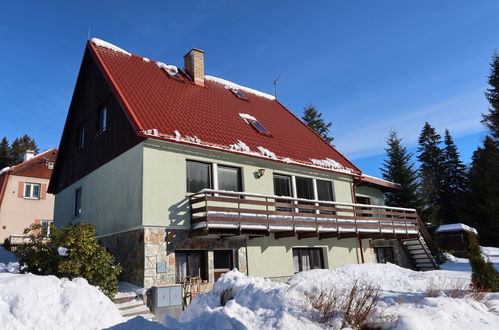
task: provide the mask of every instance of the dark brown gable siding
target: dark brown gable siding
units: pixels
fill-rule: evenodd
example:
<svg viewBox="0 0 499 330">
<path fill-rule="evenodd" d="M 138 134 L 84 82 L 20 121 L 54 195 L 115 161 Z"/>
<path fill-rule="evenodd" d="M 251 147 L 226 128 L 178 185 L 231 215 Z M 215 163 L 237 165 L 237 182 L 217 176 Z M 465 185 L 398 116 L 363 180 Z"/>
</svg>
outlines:
<svg viewBox="0 0 499 330">
<path fill-rule="evenodd" d="M 49 189 L 50 193 L 57 193 L 73 183 L 144 140 L 138 137 L 115 96 L 109 86 L 100 69 L 87 49 L 84 56 L 66 122 L 59 149 L 59 153 Z M 107 129 L 98 135 L 98 110 L 103 106 L 107 106 Z M 84 149 L 78 149 L 78 134 L 81 126 L 85 127 L 85 145 Z"/>
</svg>

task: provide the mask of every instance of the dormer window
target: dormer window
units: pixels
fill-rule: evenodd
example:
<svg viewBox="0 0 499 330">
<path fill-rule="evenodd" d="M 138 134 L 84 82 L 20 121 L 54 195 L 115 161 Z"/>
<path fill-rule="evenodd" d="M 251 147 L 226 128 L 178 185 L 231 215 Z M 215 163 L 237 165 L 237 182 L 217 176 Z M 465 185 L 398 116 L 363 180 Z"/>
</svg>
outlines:
<svg viewBox="0 0 499 330">
<path fill-rule="evenodd" d="M 231 88 L 232 93 L 237 96 L 237 97 L 241 99 L 248 100 L 246 96 L 239 90 L 235 88 Z"/>
<path fill-rule="evenodd" d="M 248 119 L 248 122 L 260 133 L 267 135 L 271 135 L 271 133 L 261 124 L 256 120 L 250 119 Z"/>
</svg>

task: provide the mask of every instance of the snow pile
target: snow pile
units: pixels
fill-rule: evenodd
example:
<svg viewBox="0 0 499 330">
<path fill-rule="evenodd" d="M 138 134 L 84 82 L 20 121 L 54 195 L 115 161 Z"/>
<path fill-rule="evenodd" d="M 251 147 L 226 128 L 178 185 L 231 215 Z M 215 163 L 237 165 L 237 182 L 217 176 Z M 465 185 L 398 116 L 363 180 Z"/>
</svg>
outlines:
<svg viewBox="0 0 499 330">
<path fill-rule="evenodd" d="M 240 151 L 242 152 L 249 153 L 251 152 L 250 148 L 243 142 L 244 141 L 238 140 L 236 144 L 234 144 L 230 145 L 230 150 Z"/>
<path fill-rule="evenodd" d="M 142 60 L 147 63 L 150 63 L 150 59 L 145 57 L 143 57 Z"/>
<path fill-rule="evenodd" d="M 174 76 L 178 75 L 178 69 L 177 67 L 172 65 L 168 65 L 162 62 L 156 62 L 156 65 L 161 68 L 165 70 L 170 76 Z"/>
<path fill-rule="evenodd" d="M 272 100 L 275 100 L 275 97 L 269 94 L 261 92 L 257 90 L 243 86 L 237 84 L 227 80 L 213 76 L 205 75 L 205 79 L 216 83 L 223 84 L 226 89 L 230 89 L 241 90 L 246 92 L 252 94 Z"/>
<path fill-rule="evenodd" d="M 273 159 L 277 159 L 276 154 L 271 151 L 261 146 L 258 146 L 257 148 L 263 156 L 265 156 Z"/>
<path fill-rule="evenodd" d="M 241 116 L 247 123 L 247 120 L 252 120 L 257 121 L 255 117 L 251 115 L 244 113 L 239 113 L 240 118 Z"/>
<path fill-rule="evenodd" d="M 468 259 L 464 258 L 458 258 L 448 253 L 444 253 L 444 255 L 447 260 L 447 262 L 440 265 L 441 270 L 456 272 L 465 272 L 469 275 L 471 273 L 472 269 Z M 482 256 L 483 256 L 485 260 L 492 263 L 495 269 L 499 271 L 499 248 L 491 247 L 481 247 Z"/>
<path fill-rule="evenodd" d="M 77 278 L 71 281 L 67 279 L 59 279 L 54 276 L 41 276 L 30 274 L 18 274 L 18 264 L 14 255 L 0 247 L 0 328 L 7 329 L 101 329 L 124 321 L 122 317 L 114 303 L 95 287 L 89 284 L 85 279 Z"/>
<path fill-rule="evenodd" d="M 97 38 L 93 38 L 89 41 L 93 44 L 97 46 L 105 48 L 118 52 L 122 53 L 126 55 L 131 56 L 131 53 L 128 52 L 122 49 L 117 46 L 103 40 Z"/>
<path fill-rule="evenodd" d="M 444 291 L 436 298 L 427 297 L 426 290 L 435 283 L 443 290 L 451 290 L 458 280 L 465 285 L 469 283 L 468 273 L 439 271 L 425 272 L 417 272 L 390 264 L 361 264 L 359 265 L 346 265 L 333 270 L 315 270 L 298 273 L 286 283 L 279 283 L 260 278 L 248 277 L 234 270 L 223 275 L 216 283 L 212 291 L 198 296 L 182 315 L 179 322 L 167 316 L 164 323 L 165 328 L 172 329 L 323 329 L 324 325 L 313 321 L 312 310 L 305 296 L 305 292 L 311 292 L 316 289 L 329 290 L 333 288 L 340 290 L 349 288 L 356 279 L 364 282 L 380 287 L 380 299 L 370 316 L 382 321 L 383 329 L 464 329 L 499 329 L 499 314 L 492 309 L 499 306 L 499 294 L 489 294 L 489 302 L 485 304 L 468 298 L 452 298 Z M 157 324 L 145 320 L 133 319 L 112 329 L 161 329 Z M 232 289 L 231 298 L 221 307 L 221 294 Z"/>
</svg>

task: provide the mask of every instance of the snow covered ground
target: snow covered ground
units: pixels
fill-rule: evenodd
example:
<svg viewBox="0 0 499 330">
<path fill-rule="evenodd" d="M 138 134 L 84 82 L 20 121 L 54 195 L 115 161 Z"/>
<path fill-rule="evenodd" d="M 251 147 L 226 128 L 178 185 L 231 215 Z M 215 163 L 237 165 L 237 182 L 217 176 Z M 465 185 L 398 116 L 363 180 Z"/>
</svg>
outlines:
<svg viewBox="0 0 499 330">
<path fill-rule="evenodd" d="M 234 270 L 222 276 L 211 291 L 197 297 L 183 314 L 180 321 L 166 317 L 164 324 L 148 321 L 140 317 L 124 322 L 114 304 L 94 287 L 82 279 L 69 280 L 46 276 L 16 274 L 15 258 L 0 248 L 0 325 L 10 329 L 93 329 L 104 328 L 129 330 L 136 329 L 325 329 L 324 325 L 317 322 L 317 315 L 304 294 L 313 290 L 346 289 L 357 279 L 364 280 L 380 288 L 380 299 L 373 311 L 371 319 L 382 319 L 382 329 L 499 329 L 499 293 L 488 294 L 485 301 L 477 301 L 470 298 L 450 298 L 451 289 L 457 286 L 466 287 L 470 280 L 470 269 L 466 259 L 449 257 L 450 261 L 442 265 L 442 270 L 426 272 L 416 272 L 390 264 L 375 264 L 347 265 L 331 270 L 314 270 L 297 274 L 286 283 L 276 283 L 265 279 L 246 276 Z M 499 263 L 499 248 L 483 248 L 484 255 L 497 267 Z M 228 300 L 225 306 L 221 306 L 220 296 L 223 291 L 230 288 L 233 292 L 234 299 Z M 430 287 L 437 293 L 429 298 L 427 293 Z M 332 329 L 340 323 L 331 322 Z"/>
<path fill-rule="evenodd" d="M 499 293 L 488 294 L 487 299 L 481 302 L 468 298 L 450 298 L 452 288 L 458 287 L 465 288 L 469 283 L 471 275 L 468 260 L 451 257 L 450 261 L 442 265 L 443 270 L 427 272 L 417 272 L 390 264 L 376 264 L 346 265 L 333 270 L 314 270 L 297 274 L 286 283 L 276 283 L 260 278 L 248 277 L 236 271 L 232 271 L 224 275 L 215 285 L 212 291 L 197 297 L 183 314 L 179 322 L 168 317 L 162 325 L 137 318 L 111 328 L 116 329 L 269 329 L 324 329 L 323 325 L 312 321 L 313 315 L 304 293 L 316 289 L 339 289 L 346 288 L 356 279 L 364 279 L 375 285 L 380 287 L 381 298 L 371 315 L 382 318 L 382 329 L 420 329 L 424 330 L 439 329 L 499 329 Z M 499 248 L 483 248 L 484 255 L 497 266 L 499 261 Z M 228 301 L 224 307 L 220 306 L 220 294 L 229 287 L 234 291 L 234 299 Z M 427 291 L 431 288 L 436 289 L 435 297 L 428 297 Z"/>
<path fill-rule="evenodd" d="M 0 329 L 18 330 L 32 329 L 49 330 L 64 329 L 102 329 L 120 323 L 124 321 L 115 304 L 94 286 L 88 284 L 85 279 L 79 278 L 72 280 L 58 278 L 54 276 L 41 276 L 30 274 L 18 274 L 18 264 L 14 255 L 0 247 Z"/>
</svg>

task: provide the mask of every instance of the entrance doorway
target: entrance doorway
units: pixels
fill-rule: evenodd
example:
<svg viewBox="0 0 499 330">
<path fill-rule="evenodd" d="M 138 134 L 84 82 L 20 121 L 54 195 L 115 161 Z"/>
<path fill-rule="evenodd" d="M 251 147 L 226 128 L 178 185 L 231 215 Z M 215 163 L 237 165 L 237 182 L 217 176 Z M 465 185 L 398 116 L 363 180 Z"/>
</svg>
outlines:
<svg viewBox="0 0 499 330">
<path fill-rule="evenodd" d="M 214 250 L 214 280 L 216 281 L 223 274 L 233 269 L 234 268 L 233 255 L 233 250 Z"/>
</svg>

